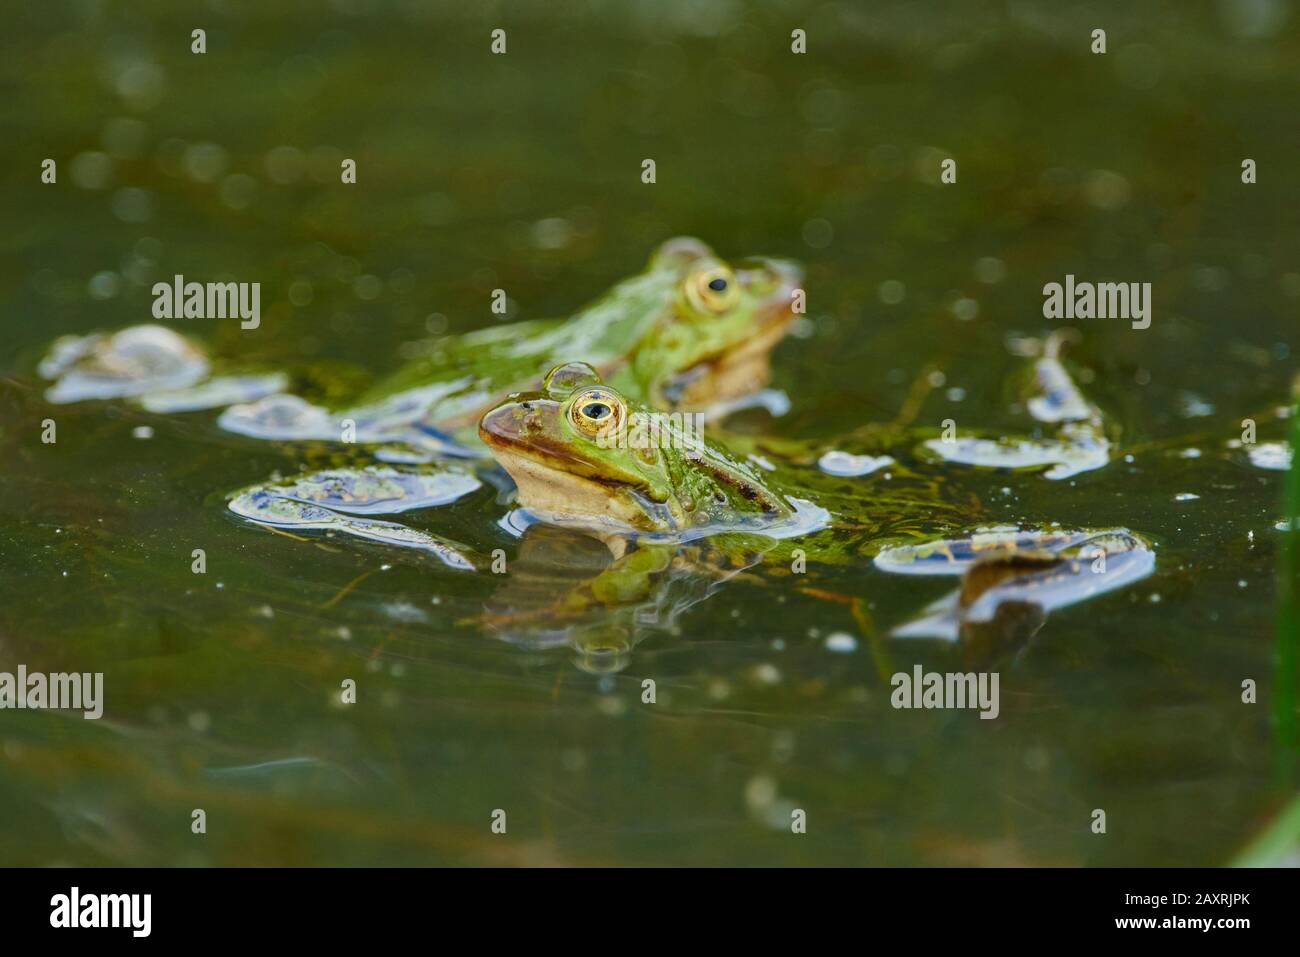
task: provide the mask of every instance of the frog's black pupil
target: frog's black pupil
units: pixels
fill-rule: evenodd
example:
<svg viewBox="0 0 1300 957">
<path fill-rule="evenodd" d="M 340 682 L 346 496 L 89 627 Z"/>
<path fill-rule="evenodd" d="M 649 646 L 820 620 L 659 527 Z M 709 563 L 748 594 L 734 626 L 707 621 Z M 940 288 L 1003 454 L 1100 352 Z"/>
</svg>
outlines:
<svg viewBox="0 0 1300 957">
<path fill-rule="evenodd" d="M 591 402 L 583 407 L 583 414 L 590 419 L 599 421 L 607 416 L 611 411 L 609 406 L 603 403 L 595 402 Z"/>
<path fill-rule="evenodd" d="M 722 292 L 726 290 L 727 286 L 727 279 L 719 277 L 712 280 L 708 283 L 710 289 L 716 292 Z"/>
</svg>

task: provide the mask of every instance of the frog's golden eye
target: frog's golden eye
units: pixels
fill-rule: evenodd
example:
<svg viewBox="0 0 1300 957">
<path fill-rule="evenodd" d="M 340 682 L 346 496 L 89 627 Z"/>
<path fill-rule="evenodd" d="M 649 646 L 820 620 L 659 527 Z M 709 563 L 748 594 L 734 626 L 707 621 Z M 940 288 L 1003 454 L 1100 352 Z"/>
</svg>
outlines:
<svg viewBox="0 0 1300 957">
<path fill-rule="evenodd" d="M 576 428 L 585 435 L 593 437 L 618 428 L 624 419 L 625 405 L 619 397 L 606 389 L 590 389 L 575 397 L 569 409 L 569 417 Z"/>
<path fill-rule="evenodd" d="M 685 290 L 688 300 L 697 311 L 708 313 L 722 313 L 733 307 L 739 299 L 739 291 L 733 271 L 725 266 L 713 266 L 696 272 L 686 278 Z"/>
</svg>

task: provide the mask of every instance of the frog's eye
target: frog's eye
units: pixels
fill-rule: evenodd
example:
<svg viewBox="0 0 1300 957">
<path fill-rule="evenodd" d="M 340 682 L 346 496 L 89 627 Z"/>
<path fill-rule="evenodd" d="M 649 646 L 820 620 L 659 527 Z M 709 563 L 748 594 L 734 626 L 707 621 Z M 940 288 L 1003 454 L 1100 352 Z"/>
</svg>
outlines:
<svg viewBox="0 0 1300 957">
<path fill-rule="evenodd" d="M 619 397 L 605 389 L 590 389 L 576 396 L 570 407 L 569 418 L 579 431 L 588 436 L 596 436 L 619 427 L 624 418 L 625 408 L 623 401 Z"/>
<path fill-rule="evenodd" d="M 686 278 L 686 294 L 692 306 L 698 311 L 708 313 L 722 313 L 733 307 L 739 299 L 739 291 L 733 271 L 725 266 L 714 266 L 694 273 Z"/>
</svg>

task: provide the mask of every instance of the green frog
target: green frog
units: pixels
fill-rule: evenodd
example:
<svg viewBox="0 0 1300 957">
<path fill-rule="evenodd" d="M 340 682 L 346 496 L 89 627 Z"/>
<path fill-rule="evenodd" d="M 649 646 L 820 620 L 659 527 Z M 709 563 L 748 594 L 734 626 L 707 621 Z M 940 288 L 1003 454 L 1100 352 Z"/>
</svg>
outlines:
<svg viewBox="0 0 1300 957">
<path fill-rule="evenodd" d="M 517 529 L 536 521 L 581 532 L 606 544 L 613 562 L 580 586 L 567 589 L 540 617 L 581 620 L 585 614 L 623 602 L 663 604 L 656 577 L 680 582 L 682 565 L 749 569 L 760 565 L 772 574 L 795 574 L 814 564 L 858 563 L 882 573 L 960 575 L 960 590 L 928 607 L 918 619 L 895 630 L 895 635 L 974 643 L 980 635 L 1034 632 L 1050 610 L 1117 588 L 1152 572 L 1154 549 L 1139 535 L 1124 528 L 984 527 L 978 500 L 956 494 L 895 461 L 856 482 L 818 467 L 774 463 L 756 455 L 740 456 L 704 437 L 691 421 L 658 412 L 618 391 L 586 363 L 567 363 L 549 372 L 541 390 L 511 396 L 482 417 L 479 435 L 516 484 Z"/>
<path fill-rule="evenodd" d="M 544 371 L 570 355 L 581 355 L 628 394 L 662 409 L 734 400 L 761 387 L 768 377 L 769 355 L 794 318 L 792 307 L 801 276 L 798 267 L 781 259 L 755 258 L 729 263 L 698 239 L 679 237 L 661 245 L 643 272 L 619 283 L 599 299 L 565 319 L 525 321 L 437 339 L 424 345 L 423 355 L 343 408 L 327 409 L 285 392 L 289 382 L 284 374 L 212 374 L 213 363 L 198 346 L 163 326 L 135 326 L 110 336 L 66 337 L 57 341 L 39 371 L 54 382 L 46 396 L 55 403 L 126 396 L 153 412 L 176 412 L 228 406 L 217 421 L 227 431 L 270 440 L 351 443 L 374 447 L 381 461 L 426 461 L 438 456 L 482 456 L 475 429 L 481 412 L 507 393 L 537 386 Z"/>
</svg>

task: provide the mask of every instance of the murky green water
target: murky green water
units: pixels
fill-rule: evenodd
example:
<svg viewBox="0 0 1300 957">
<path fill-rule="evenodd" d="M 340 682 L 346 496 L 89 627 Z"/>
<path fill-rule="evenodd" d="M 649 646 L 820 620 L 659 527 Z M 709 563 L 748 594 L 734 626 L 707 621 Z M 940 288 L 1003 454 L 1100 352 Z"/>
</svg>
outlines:
<svg viewBox="0 0 1300 957">
<path fill-rule="evenodd" d="M 1273 728 L 1276 569 L 1283 472 L 1257 468 L 1228 444 L 1254 416 L 1261 440 L 1281 440 L 1300 307 L 1299 10 L 1286 3 L 1099 5 L 1074 15 L 1052 3 L 946 4 L 543 3 L 466 14 L 460 4 L 341 2 L 326 6 L 225 3 L 184 15 L 168 4 L 48 4 L 10 16 L 3 45 L 0 366 L 0 670 L 103 671 L 106 716 L 0 711 L 0 864 L 746 863 L 839 864 L 1216 864 L 1232 860 L 1292 794 L 1284 748 Z M 1153 283 L 1153 325 L 1082 320 L 1072 366 L 1120 434 L 1119 460 L 1069 481 L 931 467 L 944 484 L 978 495 L 985 520 L 1131 527 L 1157 544 L 1157 570 L 1141 583 L 1053 613 L 1030 643 L 1001 653 L 1002 716 L 893 710 L 887 676 L 898 669 L 964 670 L 961 648 L 887 637 L 953 583 L 813 564 L 799 588 L 758 568 L 710 587 L 688 573 L 657 594 L 659 619 L 613 612 L 581 633 L 513 628 L 492 617 L 587 577 L 600 561 L 582 541 L 536 531 L 520 543 L 497 525 L 507 509 L 492 486 L 410 521 L 511 560 L 511 575 L 468 574 L 374 545 L 276 535 L 231 517 L 224 496 L 240 486 L 319 465 L 297 447 L 249 441 L 217 430 L 213 413 L 154 417 L 120 402 L 49 406 L 34 365 L 56 335 L 149 322 L 152 283 L 176 273 L 262 282 L 263 325 L 245 333 L 235 321 L 176 321 L 219 356 L 293 373 L 312 399 L 350 394 L 402 363 L 405 343 L 491 323 L 489 291 L 506 288 L 519 317 L 564 315 L 640 267 L 657 242 L 677 233 L 701 235 L 725 254 L 777 253 L 806 263 L 812 333 L 778 348 L 773 384 L 793 400 L 785 418 L 745 413 L 743 428 L 810 437 L 893 417 L 927 363 L 945 370 L 917 423 L 1025 430 L 1004 383 L 1022 366 L 1007 338 L 1043 334 L 1042 285 L 1065 277 Z M 602 674 L 578 644 L 634 644 L 621 669 Z M 488 31 L 508 29 L 508 55 L 488 54 Z M 343 156 L 359 163 L 355 188 L 336 182 Z M 957 157 L 958 183 L 938 185 L 939 161 Z M 189 53 L 191 29 L 208 29 L 208 54 Z M 45 156 L 59 161 L 57 185 L 38 181 Z M 789 53 L 793 28 L 808 31 L 809 54 Z M 1093 28 L 1108 30 L 1108 53 L 1088 53 Z M 337 704 L 343 679 L 358 682 L 357 704 Z M 1241 703 L 1242 680 L 1259 681 L 1260 704 Z M 789 833 L 792 808 L 807 811 L 807 834 Z M 642 158 L 656 159 L 658 183 L 640 183 Z M 192 549 L 206 550 L 207 575 L 191 574 Z M 191 834 L 192 809 L 207 811 L 207 834 Z M 1242 159 L 1258 162 L 1258 183 L 1241 183 Z M 508 812 L 508 834 L 490 833 L 494 809 Z M 41 420 L 53 417 L 58 443 L 41 443 Z M 1107 834 L 1089 830 L 1096 808 L 1107 811 Z M 657 682 L 657 703 L 641 703 L 644 679 Z M 862 598 L 860 616 L 827 594 Z"/>
</svg>

